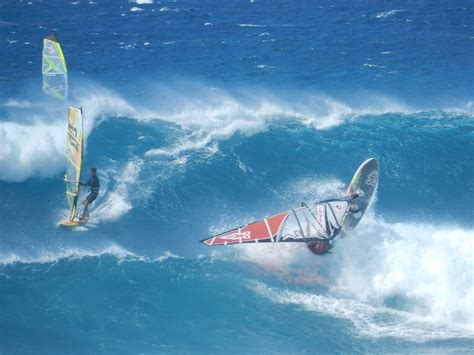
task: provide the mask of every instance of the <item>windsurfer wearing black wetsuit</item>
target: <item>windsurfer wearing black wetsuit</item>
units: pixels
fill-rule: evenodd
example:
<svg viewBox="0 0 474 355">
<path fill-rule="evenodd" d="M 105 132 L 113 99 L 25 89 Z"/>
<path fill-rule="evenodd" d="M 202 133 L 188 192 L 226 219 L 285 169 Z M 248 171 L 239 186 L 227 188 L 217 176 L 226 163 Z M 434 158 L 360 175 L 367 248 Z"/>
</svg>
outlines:
<svg viewBox="0 0 474 355">
<path fill-rule="evenodd" d="M 91 168 L 90 169 L 90 177 L 88 181 L 86 183 L 80 182 L 78 183 L 82 186 L 89 186 L 89 193 L 86 198 L 83 202 L 84 210 L 82 215 L 80 218 L 81 220 L 88 217 L 89 216 L 88 209 L 89 205 L 97 198 L 99 192 L 100 186 L 99 177 L 98 179 L 97 173 L 97 169 L 93 167 Z"/>
</svg>

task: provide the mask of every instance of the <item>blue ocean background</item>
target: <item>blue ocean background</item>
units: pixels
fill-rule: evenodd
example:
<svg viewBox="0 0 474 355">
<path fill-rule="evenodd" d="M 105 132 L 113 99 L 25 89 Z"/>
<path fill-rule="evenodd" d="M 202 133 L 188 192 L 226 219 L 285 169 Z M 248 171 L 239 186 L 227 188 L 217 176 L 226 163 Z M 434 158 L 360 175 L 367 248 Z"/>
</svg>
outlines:
<svg viewBox="0 0 474 355">
<path fill-rule="evenodd" d="M 471 1 L 249 1 L 41 1 L 0 1 L 0 264 L 0 354 L 81 353 L 471 353 L 474 346 L 473 140 L 474 90 L 474 9 Z M 310 201 L 341 195 L 359 164 L 371 156 L 379 160 L 381 172 L 376 201 L 355 232 L 338 242 L 331 255 L 313 256 L 304 245 L 257 245 L 209 248 L 197 242 L 210 235 Z M 102 190 L 91 211 L 90 224 L 74 230 L 61 230 L 56 224 L 67 214 L 63 180 L 68 105 L 83 106 L 86 136 L 85 167 L 98 167 Z M 68 66 L 71 98 L 65 103 L 47 96 L 41 90 L 41 39 L 53 33 L 61 43 Z"/>
</svg>

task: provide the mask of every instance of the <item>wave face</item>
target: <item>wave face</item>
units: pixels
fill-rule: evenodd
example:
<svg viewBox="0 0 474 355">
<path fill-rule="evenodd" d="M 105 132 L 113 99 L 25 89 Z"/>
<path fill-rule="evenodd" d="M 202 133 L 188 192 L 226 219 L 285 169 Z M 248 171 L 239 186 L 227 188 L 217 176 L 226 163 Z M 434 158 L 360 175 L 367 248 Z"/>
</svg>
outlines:
<svg viewBox="0 0 474 355">
<path fill-rule="evenodd" d="M 299 5 L 250 2 L 236 8 L 214 4 L 144 1 L 129 4 L 113 2 L 72 2 L 59 7 L 36 2 L 10 4 L 0 26 L 6 32 L 5 53 L 0 59 L 0 241 L 0 353 L 269 352 L 468 352 L 474 347 L 474 248 L 472 156 L 473 147 L 472 46 L 465 46 L 474 37 L 469 5 L 437 4 L 354 4 L 349 8 L 327 3 Z M 299 204 L 342 194 L 357 166 L 368 157 L 376 157 L 382 166 L 377 199 L 355 232 L 338 241 L 331 254 L 316 258 L 302 245 L 256 245 L 209 249 L 196 242 L 210 235 Z M 69 232 L 55 226 L 67 213 L 62 182 L 67 106 L 40 93 L 39 58 L 42 37 L 57 32 L 70 69 L 71 104 L 84 107 L 86 140 L 85 166 L 98 166 L 102 189 L 87 225 Z M 41 18 L 52 19 L 48 25 L 36 23 Z M 71 18 L 84 27 L 72 27 Z"/>
</svg>

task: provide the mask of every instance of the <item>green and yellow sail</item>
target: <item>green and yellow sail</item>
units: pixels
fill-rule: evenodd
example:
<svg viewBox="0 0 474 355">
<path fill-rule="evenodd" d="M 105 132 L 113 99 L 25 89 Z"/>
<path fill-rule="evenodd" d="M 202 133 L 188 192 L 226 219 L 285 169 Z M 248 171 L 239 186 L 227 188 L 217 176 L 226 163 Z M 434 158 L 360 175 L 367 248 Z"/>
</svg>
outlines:
<svg viewBox="0 0 474 355">
<path fill-rule="evenodd" d="M 77 206 L 80 187 L 79 183 L 80 181 L 82 169 L 84 142 L 82 108 L 71 107 L 69 109 L 68 129 L 67 131 L 66 170 L 64 180 L 66 184 L 66 194 L 68 206 L 70 210 L 69 220 L 73 220 L 76 216 L 77 212 Z"/>
<path fill-rule="evenodd" d="M 52 96 L 63 100 L 67 99 L 68 93 L 68 83 L 66 62 L 60 45 L 55 36 L 53 35 L 43 39 L 42 67 L 43 81 L 43 91 Z"/>
</svg>

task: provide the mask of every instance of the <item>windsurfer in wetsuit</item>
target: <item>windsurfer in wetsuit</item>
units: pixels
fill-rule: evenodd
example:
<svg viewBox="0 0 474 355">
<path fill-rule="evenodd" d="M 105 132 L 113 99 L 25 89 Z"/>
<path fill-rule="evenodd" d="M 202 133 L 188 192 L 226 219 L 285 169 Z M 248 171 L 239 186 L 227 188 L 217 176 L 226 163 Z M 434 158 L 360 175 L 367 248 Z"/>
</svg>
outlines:
<svg viewBox="0 0 474 355">
<path fill-rule="evenodd" d="M 83 202 L 84 210 L 82 216 L 79 216 L 81 220 L 88 217 L 89 216 L 88 209 L 89 205 L 97 198 L 99 192 L 100 186 L 99 177 L 98 179 L 97 173 L 97 169 L 93 167 L 91 168 L 90 169 L 90 176 L 89 180 L 85 183 L 84 182 L 80 182 L 78 183 L 82 186 L 89 186 L 89 193 L 86 198 Z"/>
<path fill-rule="evenodd" d="M 321 255 L 326 253 L 330 250 L 332 246 L 329 240 L 319 240 L 307 244 L 309 250 L 315 254 Z"/>
<path fill-rule="evenodd" d="M 331 237 L 333 238 L 324 239 L 308 242 L 307 245 L 310 251 L 315 254 L 320 255 L 326 254 L 333 246 L 331 241 L 339 232 L 335 235 Z M 361 218 L 360 213 L 357 217 L 357 215 L 360 211 L 360 209 L 355 203 L 356 198 L 360 197 L 360 193 L 353 193 L 350 197 L 350 204 L 347 210 L 347 217 L 352 218 Z"/>
</svg>

